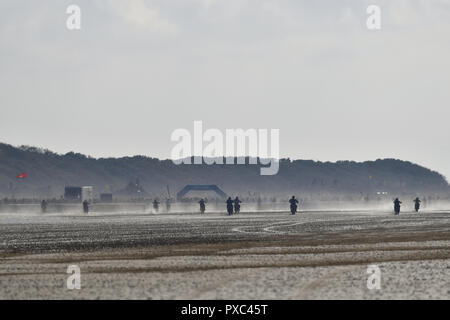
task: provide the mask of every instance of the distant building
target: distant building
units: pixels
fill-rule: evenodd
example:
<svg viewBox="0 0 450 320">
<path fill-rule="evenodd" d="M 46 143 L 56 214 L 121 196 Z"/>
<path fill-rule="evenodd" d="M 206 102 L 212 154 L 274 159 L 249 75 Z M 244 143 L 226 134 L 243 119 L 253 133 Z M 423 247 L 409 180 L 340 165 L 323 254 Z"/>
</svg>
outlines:
<svg viewBox="0 0 450 320">
<path fill-rule="evenodd" d="M 81 187 L 67 186 L 69 187 L 65 187 L 64 199 L 67 200 L 74 200 L 81 201 L 82 197 L 82 189 Z"/>
<path fill-rule="evenodd" d="M 91 186 L 83 186 L 82 189 L 82 202 L 87 201 L 90 203 L 92 203 L 94 198 L 93 197 L 93 187 Z"/>
<path fill-rule="evenodd" d="M 91 186 L 75 187 L 77 186 L 67 186 L 69 187 L 65 187 L 64 199 L 67 200 L 84 202 L 82 201 L 86 200 L 89 202 L 93 202 L 93 187 Z"/>
<path fill-rule="evenodd" d="M 104 203 L 109 203 L 113 202 L 113 197 L 112 193 L 104 193 L 100 194 L 100 201 Z"/>
</svg>

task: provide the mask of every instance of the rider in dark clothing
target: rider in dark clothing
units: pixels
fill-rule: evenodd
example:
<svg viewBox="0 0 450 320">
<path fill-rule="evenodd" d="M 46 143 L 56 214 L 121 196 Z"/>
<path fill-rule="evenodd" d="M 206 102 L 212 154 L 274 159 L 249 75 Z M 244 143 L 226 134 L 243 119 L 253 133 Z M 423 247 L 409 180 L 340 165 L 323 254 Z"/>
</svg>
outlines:
<svg viewBox="0 0 450 320">
<path fill-rule="evenodd" d="M 400 208 L 402 203 L 397 197 L 394 201 L 394 207 L 395 215 L 399 215 L 400 212 Z"/>
<path fill-rule="evenodd" d="M 158 212 L 159 210 L 159 203 L 160 203 L 156 198 L 153 202 L 153 210 L 154 208 L 155 212 Z"/>
<path fill-rule="evenodd" d="M 421 201 L 417 196 L 416 199 L 413 200 L 415 204 L 415 211 L 418 212 L 420 208 L 420 205 Z"/>
<path fill-rule="evenodd" d="M 227 206 L 227 209 L 228 215 L 232 215 L 233 213 L 233 199 L 232 201 L 231 197 L 229 197 L 226 202 Z"/>
<path fill-rule="evenodd" d="M 41 211 L 42 213 L 46 213 L 47 209 L 47 204 L 46 200 L 42 200 L 41 205 Z"/>
<path fill-rule="evenodd" d="M 292 196 L 292 198 L 288 201 L 290 202 L 290 206 L 291 214 L 294 215 L 296 213 L 297 209 L 298 200 L 294 197 L 296 196 Z"/>
<path fill-rule="evenodd" d="M 89 213 L 89 202 L 86 200 L 84 200 L 83 203 L 83 212 L 85 213 Z"/>
<path fill-rule="evenodd" d="M 205 203 L 206 203 L 204 199 L 202 199 L 199 201 L 200 207 L 200 211 L 202 214 L 205 212 L 206 206 L 205 208 Z"/>
<path fill-rule="evenodd" d="M 239 213 L 240 211 L 240 203 L 242 202 L 236 195 L 236 198 L 234 200 L 234 211 L 235 213 Z"/>
</svg>

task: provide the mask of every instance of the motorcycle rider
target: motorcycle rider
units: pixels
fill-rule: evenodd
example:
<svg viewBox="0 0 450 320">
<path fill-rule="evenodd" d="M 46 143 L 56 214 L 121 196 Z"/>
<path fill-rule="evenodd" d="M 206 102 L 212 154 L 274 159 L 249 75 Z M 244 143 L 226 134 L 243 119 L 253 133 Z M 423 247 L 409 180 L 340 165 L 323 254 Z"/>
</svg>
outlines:
<svg viewBox="0 0 450 320">
<path fill-rule="evenodd" d="M 46 213 L 47 209 L 47 202 L 46 200 L 42 200 L 41 205 L 41 211 L 42 213 Z"/>
<path fill-rule="evenodd" d="M 226 202 L 227 206 L 227 209 L 228 215 L 232 215 L 233 213 L 233 199 L 232 201 L 231 197 L 229 197 Z"/>
<path fill-rule="evenodd" d="M 200 207 L 200 211 L 202 214 L 205 213 L 205 208 L 206 210 L 205 203 L 206 203 L 204 199 L 203 198 L 199 201 Z"/>
<path fill-rule="evenodd" d="M 297 199 L 296 200 L 295 196 L 291 196 L 293 197 L 288 201 L 290 202 L 290 206 L 291 214 L 294 215 L 297 211 L 297 204 L 299 203 Z"/>
<path fill-rule="evenodd" d="M 394 209 L 395 215 L 399 215 L 400 211 L 400 208 L 402 203 L 397 197 L 394 201 Z"/>
<path fill-rule="evenodd" d="M 240 203 L 242 202 L 236 195 L 236 198 L 234 200 L 234 212 L 236 213 L 240 213 Z"/>
<path fill-rule="evenodd" d="M 420 201 L 419 197 L 415 197 L 417 198 L 412 201 L 415 203 L 415 211 L 418 212 L 419 212 L 421 200 Z"/>
<path fill-rule="evenodd" d="M 160 203 L 156 198 L 153 202 L 153 208 L 157 214 L 158 210 L 159 212 L 159 203 Z"/>
<path fill-rule="evenodd" d="M 83 209 L 84 213 L 87 213 L 85 214 L 89 213 L 89 202 L 86 200 L 84 200 L 82 204 L 83 204 Z"/>
</svg>

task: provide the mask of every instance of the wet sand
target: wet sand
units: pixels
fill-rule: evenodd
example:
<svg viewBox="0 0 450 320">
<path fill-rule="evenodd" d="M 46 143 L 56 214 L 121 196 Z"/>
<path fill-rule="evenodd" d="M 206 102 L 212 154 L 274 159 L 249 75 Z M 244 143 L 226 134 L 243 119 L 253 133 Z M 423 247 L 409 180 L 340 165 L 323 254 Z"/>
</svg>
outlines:
<svg viewBox="0 0 450 320">
<path fill-rule="evenodd" d="M 287 212 L 245 213 L 229 217 L 222 214 L 135 214 L 131 213 L 82 215 L 78 214 L 56 214 L 38 215 L 28 214 L 0 214 L 0 299 L 450 299 L 450 213 L 438 212 L 404 213 L 395 217 L 389 212 L 360 211 L 320 212 L 303 212 L 291 217 Z M 68 265 L 79 265 L 81 272 L 81 290 L 69 290 L 66 285 Z M 376 264 L 381 270 L 381 290 L 367 289 L 367 266 Z"/>
</svg>

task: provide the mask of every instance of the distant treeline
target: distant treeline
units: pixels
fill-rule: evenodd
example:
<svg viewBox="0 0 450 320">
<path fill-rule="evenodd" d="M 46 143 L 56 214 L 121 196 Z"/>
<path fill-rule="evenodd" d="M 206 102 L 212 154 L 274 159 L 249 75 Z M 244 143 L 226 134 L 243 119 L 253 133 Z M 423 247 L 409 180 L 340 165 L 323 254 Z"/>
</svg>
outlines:
<svg viewBox="0 0 450 320">
<path fill-rule="evenodd" d="M 172 197 L 187 184 L 217 184 L 227 193 L 231 195 L 239 194 L 250 197 L 261 196 L 281 196 L 289 194 L 298 194 L 323 196 L 350 195 L 372 196 L 382 192 L 388 195 L 417 194 L 422 195 L 448 195 L 450 190 L 447 181 L 441 174 L 410 162 L 393 159 L 359 162 L 347 161 L 327 162 L 281 159 L 279 173 L 274 176 L 260 176 L 260 165 L 176 165 L 170 160 L 162 160 L 141 156 L 117 158 L 103 158 L 97 159 L 73 152 L 62 155 L 46 150 L 33 147 L 16 147 L 0 143 L 0 197 L 16 198 L 31 197 L 61 197 L 65 186 L 94 186 L 95 194 L 111 192 L 118 197 L 168 197 L 167 185 Z M 16 177 L 23 172 L 28 177 L 20 179 Z"/>
</svg>

